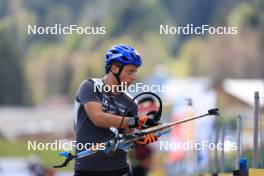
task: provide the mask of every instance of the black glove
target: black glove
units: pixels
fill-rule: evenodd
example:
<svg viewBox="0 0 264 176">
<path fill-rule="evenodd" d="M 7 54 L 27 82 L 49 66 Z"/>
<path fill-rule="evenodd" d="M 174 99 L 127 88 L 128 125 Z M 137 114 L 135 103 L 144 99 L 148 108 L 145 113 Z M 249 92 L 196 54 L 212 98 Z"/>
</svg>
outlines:
<svg viewBox="0 0 264 176">
<path fill-rule="evenodd" d="M 133 128 L 142 129 L 155 126 L 159 125 L 159 123 L 152 119 L 151 116 L 145 115 L 140 115 L 142 116 L 135 117 L 135 122 L 134 126 L 131 127 Z"/>
</svg>

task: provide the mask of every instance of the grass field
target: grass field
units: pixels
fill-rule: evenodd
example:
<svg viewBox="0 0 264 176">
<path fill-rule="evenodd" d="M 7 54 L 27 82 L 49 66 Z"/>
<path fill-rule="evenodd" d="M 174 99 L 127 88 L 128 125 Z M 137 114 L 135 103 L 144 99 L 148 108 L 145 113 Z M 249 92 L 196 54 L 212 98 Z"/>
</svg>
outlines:
<svg viewBox="0 0 264 176">
<path fill-rule="evenodd" d="M 53 164 L 54 165 L 60 164 L 65 159 L 62 157 L 58 156 L 59 151 L 47 150 L 38 150 L 34 151 L 32 150 L 28 150 L 27 141 L 28 140 L 18 140 L 14 142 L 10 142 L 2 139 L 0 139 L 0 157 L 22 157 L 26 159 L 28 157 L 32 155 L 38 156 L 42 161 L 45 166 L 51 168 Z M 68 167 L 62 168 L 57 170 L 66 171 L 72 171 L 73 169 L 73 162 L 71 162 Z"/>
</svg>

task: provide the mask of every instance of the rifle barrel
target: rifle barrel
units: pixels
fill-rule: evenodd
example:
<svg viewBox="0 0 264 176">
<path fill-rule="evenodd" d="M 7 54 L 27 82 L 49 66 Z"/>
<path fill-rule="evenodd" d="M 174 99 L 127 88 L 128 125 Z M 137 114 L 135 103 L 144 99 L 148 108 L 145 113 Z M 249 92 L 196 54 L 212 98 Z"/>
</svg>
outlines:
<svg viewBox="0 0 264 176">
<path fill-rule="evenodd" d="M 143 135 L 151 133 L 157 131 L 167 128 L 168 128 L 175 125 L 183 123 L 197 119 L 210 115 L 211 114 L 208 113 L 198 116 L 190 118 L 188 118 L 181 120 L 169 123 L 164 124 L 157 126 L 152 127 L 147 129 L 142 130 L 139 132 L 140 136 L 144 136 Z"/>
</svg>

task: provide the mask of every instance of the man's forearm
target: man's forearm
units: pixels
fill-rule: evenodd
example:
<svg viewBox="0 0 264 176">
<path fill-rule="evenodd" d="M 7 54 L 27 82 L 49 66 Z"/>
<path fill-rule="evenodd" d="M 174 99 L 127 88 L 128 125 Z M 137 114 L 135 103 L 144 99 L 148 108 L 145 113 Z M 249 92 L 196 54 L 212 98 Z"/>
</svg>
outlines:
<svg viewBox="0 0 264 176">
<path fill-rule="evenodd" d="M 108 128 L 113 127 L 118 128 L 120 125 L 123 117 L 115 115 L 108 113 L 103 112 L 99 112 L 98 114 L 97 112 L 95 119 L 96 117 L 95 125 L 100 126 L 98 127 Z M 121 128 L 127 129 L 129 128 L 127 120 L 129 119 L 126 117 L 125 117 L 122 124 Z"/>
</svg>

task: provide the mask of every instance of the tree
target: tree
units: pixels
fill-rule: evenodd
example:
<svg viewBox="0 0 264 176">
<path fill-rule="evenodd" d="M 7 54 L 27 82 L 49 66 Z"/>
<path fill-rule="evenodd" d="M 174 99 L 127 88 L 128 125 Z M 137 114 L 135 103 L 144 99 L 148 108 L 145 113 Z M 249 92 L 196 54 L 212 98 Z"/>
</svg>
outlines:
<svg viewBox="0 0 264 176">
<path fill-rule="evenodd" d="M 7 105 L 18 105 L 25 104 L 25 98 L 24 100 L 25 90 L 25 82 L 22 65 L 21 61 L 19 57 L 19 53 L 15 40 L 10 33 L 4 30 L 1 30 L 0 33 L 0 67 L 0 104 L 3 105 L 3 104 Z"/>
</svg>

